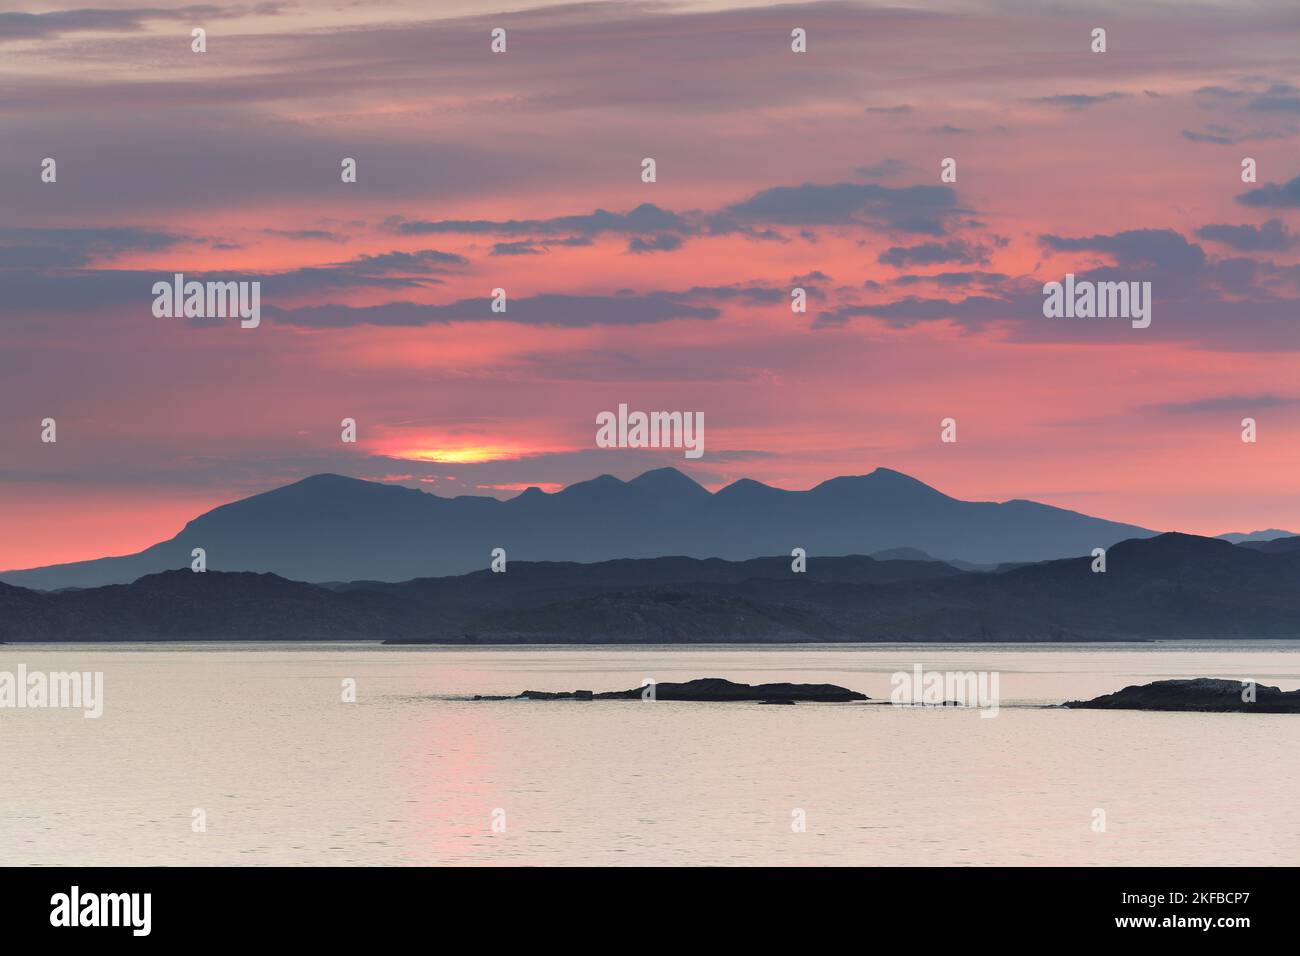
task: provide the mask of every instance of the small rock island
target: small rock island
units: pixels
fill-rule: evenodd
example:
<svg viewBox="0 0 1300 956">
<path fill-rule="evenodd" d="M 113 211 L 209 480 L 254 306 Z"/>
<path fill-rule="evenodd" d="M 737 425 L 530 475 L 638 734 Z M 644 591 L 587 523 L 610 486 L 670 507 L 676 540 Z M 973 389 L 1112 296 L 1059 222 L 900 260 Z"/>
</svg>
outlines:
<svg viewBox="0 0 1300 956">
<path fill-rule="evenodd" d="M 754 685 L 733 682 L 722 678 L 701 678 L 682 683 L 660 682 L 654 684 L 654 699 L 661 701 L 725 702 L 748 702 L 782 704 L 802 702 L 848 702 L 869 700 L 866 695 L 832 684 L 771 683 Z M 622 691 L 594 692 L 586 689 L 566 692 L 526 691 L 516 697 L 475 697 L 481 700 L 639 700 L 645 692 L 645 686 Z"/>
<path fill-rule="evenodd" d="M 1207 678 L 1165 680 L 1143 685 L 1132 685 L 1117 692 L 1085 701 L 1069 701 L 1062 706 L 1071 709 L 1113 709 L 1159 711 L 1235 712 L 1247 713 L 1300 713 L 1300 690 L 1285 692 L 1276 687 L 1255 683 L 1251 694 L 1247 692 L 1251 685 L 1243 681 Z"/>
</svg>

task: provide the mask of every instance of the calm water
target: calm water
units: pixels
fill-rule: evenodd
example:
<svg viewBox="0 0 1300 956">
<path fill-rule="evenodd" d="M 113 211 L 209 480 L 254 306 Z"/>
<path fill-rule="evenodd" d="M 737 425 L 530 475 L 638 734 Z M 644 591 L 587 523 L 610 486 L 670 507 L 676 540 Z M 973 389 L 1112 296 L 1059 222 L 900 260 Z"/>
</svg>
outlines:
<svg viewBox="0 0 1300 956">
<path fill-rule="evenodd" d="M 1300 716 L 1164 714 L 1052 710 L 1029 706 L 1103 694 L 1135 682 L 1194 675 L 1255 679 L 1290 690 L 1300 686 L 1300 646 L 1278 642 L 1108 646 L 954 646 L 454 649 L 365 645 L 0 646 L 0 669 L 103 671 L 106 709 L 98 721 L 71 710 L 0 710 L 0 864 L 1086 864 L 1295 864 L 1300 861 Z M 741 681 L 833 682 L 888 700 L 891 674 L 919 663 L 932 670 L 999 671 L 1003 710 L 991 720 L 972 710 L 920 710 L 856 704 L 779 706 L 622 702 L 472 702 L 455 695 L 634 687 L 647 677 L 665 681 L 715 675 Z M 357 703 L 341 702 L 342 679 L 356 680 Z M 206 812 L 206 833 L 191 829 L 194 809 Z M 1106 833 L 1092 832 L 1096 809 L 1106 812 Z M 806 814 L 806 832 L 791 831 L 796 808 Z M 491 829 L 497 810 L 504 811 L 505 833 Z"/>
</svg>

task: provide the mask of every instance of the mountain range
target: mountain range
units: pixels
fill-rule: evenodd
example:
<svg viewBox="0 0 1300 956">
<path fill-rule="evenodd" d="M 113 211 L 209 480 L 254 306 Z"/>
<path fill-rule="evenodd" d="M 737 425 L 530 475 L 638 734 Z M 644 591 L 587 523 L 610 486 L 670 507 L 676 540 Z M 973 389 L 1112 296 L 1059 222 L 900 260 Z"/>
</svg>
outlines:
<svg viewBox="0 0 1300 956">
<path fill-rule="evenodd" d="M 977 502 L 957 500 L 901 472 L 879 468 L 866 475 L 831 479 L 805 491 L 782 490 L 745 478 L 712 493 L 675 468 L 661 468 L 626 482 L 606 474 L 550 494 L 533 487 L 508 500 L 474 496 L 447 498 L 404 487 L 324 473 L 216 508 L 190 521 L 177 535 L 135 554 L 0 573 L 0 581 L 20 587 L 50 590 L 130 583 L 143 576 L 190 567 L 192 549 L 204 548 L 209 570 L 268 572 L 300 582 L 367 580 L 390 581 L 467 573 L 488 566 L 493 548 L 504 548 L 509 561 L 597 561 L 675 556 L 741 561 L 803 549 L 812 557 L 875 554 L 952 561 L 957 567 L 989 567 L 1081 555 L 1126 539 L 1152 536 L 1158 532 L 1029 501 Z"/>
<path fill-rule="evenodd" d="M 130 584 L 47 592 L 0 584 L 0 641 L 191 640 L 376 640 L 453 643 L 630 643 L 854 641 L 1085 641 L 1166 638 L 1300 638 L 1300 539 L 1237 545 L 1215 539 L 1171 533 L 1119 542 L 1107 550 L 1105 572 L 1095 572 L 1089 556 L 1053 560 L 989 571 L 963 571 L 943 561 L 809 556 L 805 572 L 794 572 L 789 556 L 733 561 L 676 557 L 619 560 L 591 563 L 510 561 L 504 574 L 482 569 L 464 575 L 422 578 L 401 582 L 361 581 L 323 585 L 299 582 L 268 573 L 173 570 L 147 575 Z"/>
<path fill-rule="evenodd" d="M 1228 533 L 1217 536 L 1234 544 L 1265 542 L 1277 539 L 1296 536 L 1296 532 L 1278 529 L 1255 530 L 1248 533 Z"/>
</svg>

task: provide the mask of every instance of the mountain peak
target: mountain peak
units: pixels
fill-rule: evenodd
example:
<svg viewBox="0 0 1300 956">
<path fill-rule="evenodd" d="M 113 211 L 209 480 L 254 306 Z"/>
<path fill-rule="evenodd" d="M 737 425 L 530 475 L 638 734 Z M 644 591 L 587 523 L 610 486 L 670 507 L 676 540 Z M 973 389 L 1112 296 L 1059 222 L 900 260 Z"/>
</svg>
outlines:
<svg viewBox="0 0 1300 956">
<path fill-rule="evenodd" d="M 658 495 L 672 495 L 681 496 L 685 495 L 693 497 L 708 496 L 709 492 L 689 476 L 672 466 L 647 471 L 628 482 L 630 486 L 636 487 Z"/>
<path fill-rule="evenodd" d="M 1193 558 L 1202 559 L 1210 556 L 1232 560 L 1243 551 L 1231 543 L 1220 539 L 1178 532 L 1164 532 L 1145 538 L 1135 538 L 1119 542 L 1109 549 L 1111 554 L 1138 554 L 1149 560 L 1153 554 L 1166 561 Z"/>
<path fill-rule="evenodd" d="M 852 492 L 864 487 L 906 494 L 921 494 L 947 499 L 947 496 L 921 481 L 902 472 L 882 467 L 878 467 L 866 475 L 852 476 L 841 476 L 824 481 L 814 487 L 811 491 Z"/>
<path fill-rule="evenodd" d="M 782 490 L 765 484 L 754 479 L 746 478 L 741 478 L 720 489 L 714 496 L 720 500 L 743 498 L 752 498 L 756 496 L 790 494 Z"/>
<path fill-rule="evenodd" d="M 377 483 L 336 473 L 325 472 L 309 475 L 297 481 L 281 486 L 281 488 L 310 487 L 352 487 Z"/>
<path fill-rule="evenodd" d="M 882 467 L 877 467 L 863 477 L 868 480 L 880 483 L 888 483 L 918 487 L 931 491 L 936 491 L 932 487 L 916 478 L 905 473 L 893 469 Z"/>
<path fill-rule="evenodd" d="M 588 495 L 593 493 L 602 494 L 625 488 L 627 483 L 612 475 L 605 473 L 590 479 L 573 483 L 560 490 L 554 497 L 567 497 Z"/>
<path fill-rule="evenodd" d="M 399 485 L 367 480 L 333 473 L 318 473 L 288 484 L 223 505 L 195 519 L 191 524 L 217 513 L 251 513 L 270 507 L 279 507 L 289 503 L 305 507 L 321 507 L 346 506 L 356 501 L 386 500 L 398 497 L 425 496 L 424 492 Z"/>
</svg>

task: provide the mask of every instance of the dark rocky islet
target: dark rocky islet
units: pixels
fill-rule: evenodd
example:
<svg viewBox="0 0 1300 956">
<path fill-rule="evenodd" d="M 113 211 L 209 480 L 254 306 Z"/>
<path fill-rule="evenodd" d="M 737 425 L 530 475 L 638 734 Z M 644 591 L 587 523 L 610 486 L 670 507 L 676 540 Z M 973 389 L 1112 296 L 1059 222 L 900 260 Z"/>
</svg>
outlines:
<svg viewBox="0 0 1300 956">
<path fill-rule="evenodd" d="M 770 704 L 787 704 L 801 702 L 848 702 L 869 700 L 866 695 L 832 684 L 769 683 L 754 685 L 734 682 L 720 678 L 703 678 L 684 682 L 659 682 L 654 685 L 654 699 L 661 701 L 721 702 L 748 702 Z M 596 692 L 585 690 L 558 692 L 528 690 L 514 698 L 478 696 L 474 699 L 485 700 L 515 699 L 520 700 L 640 700 L 645 692 L 643 686 L 622 691 Z"/>
<path fill-rule="evenodd" d="M 1210 678 L 1164 680 L 1142 685 L 1131 685 L 1119 691 L 1086 701 L 1070 701 L 1062 706 L 1069 709 L 1118 709 L 1127 710 L 1261 713 L 1300 713 L 1300 690 L 1285 692 L 1274 686 L 1240 681 Z"/>
</svg>

